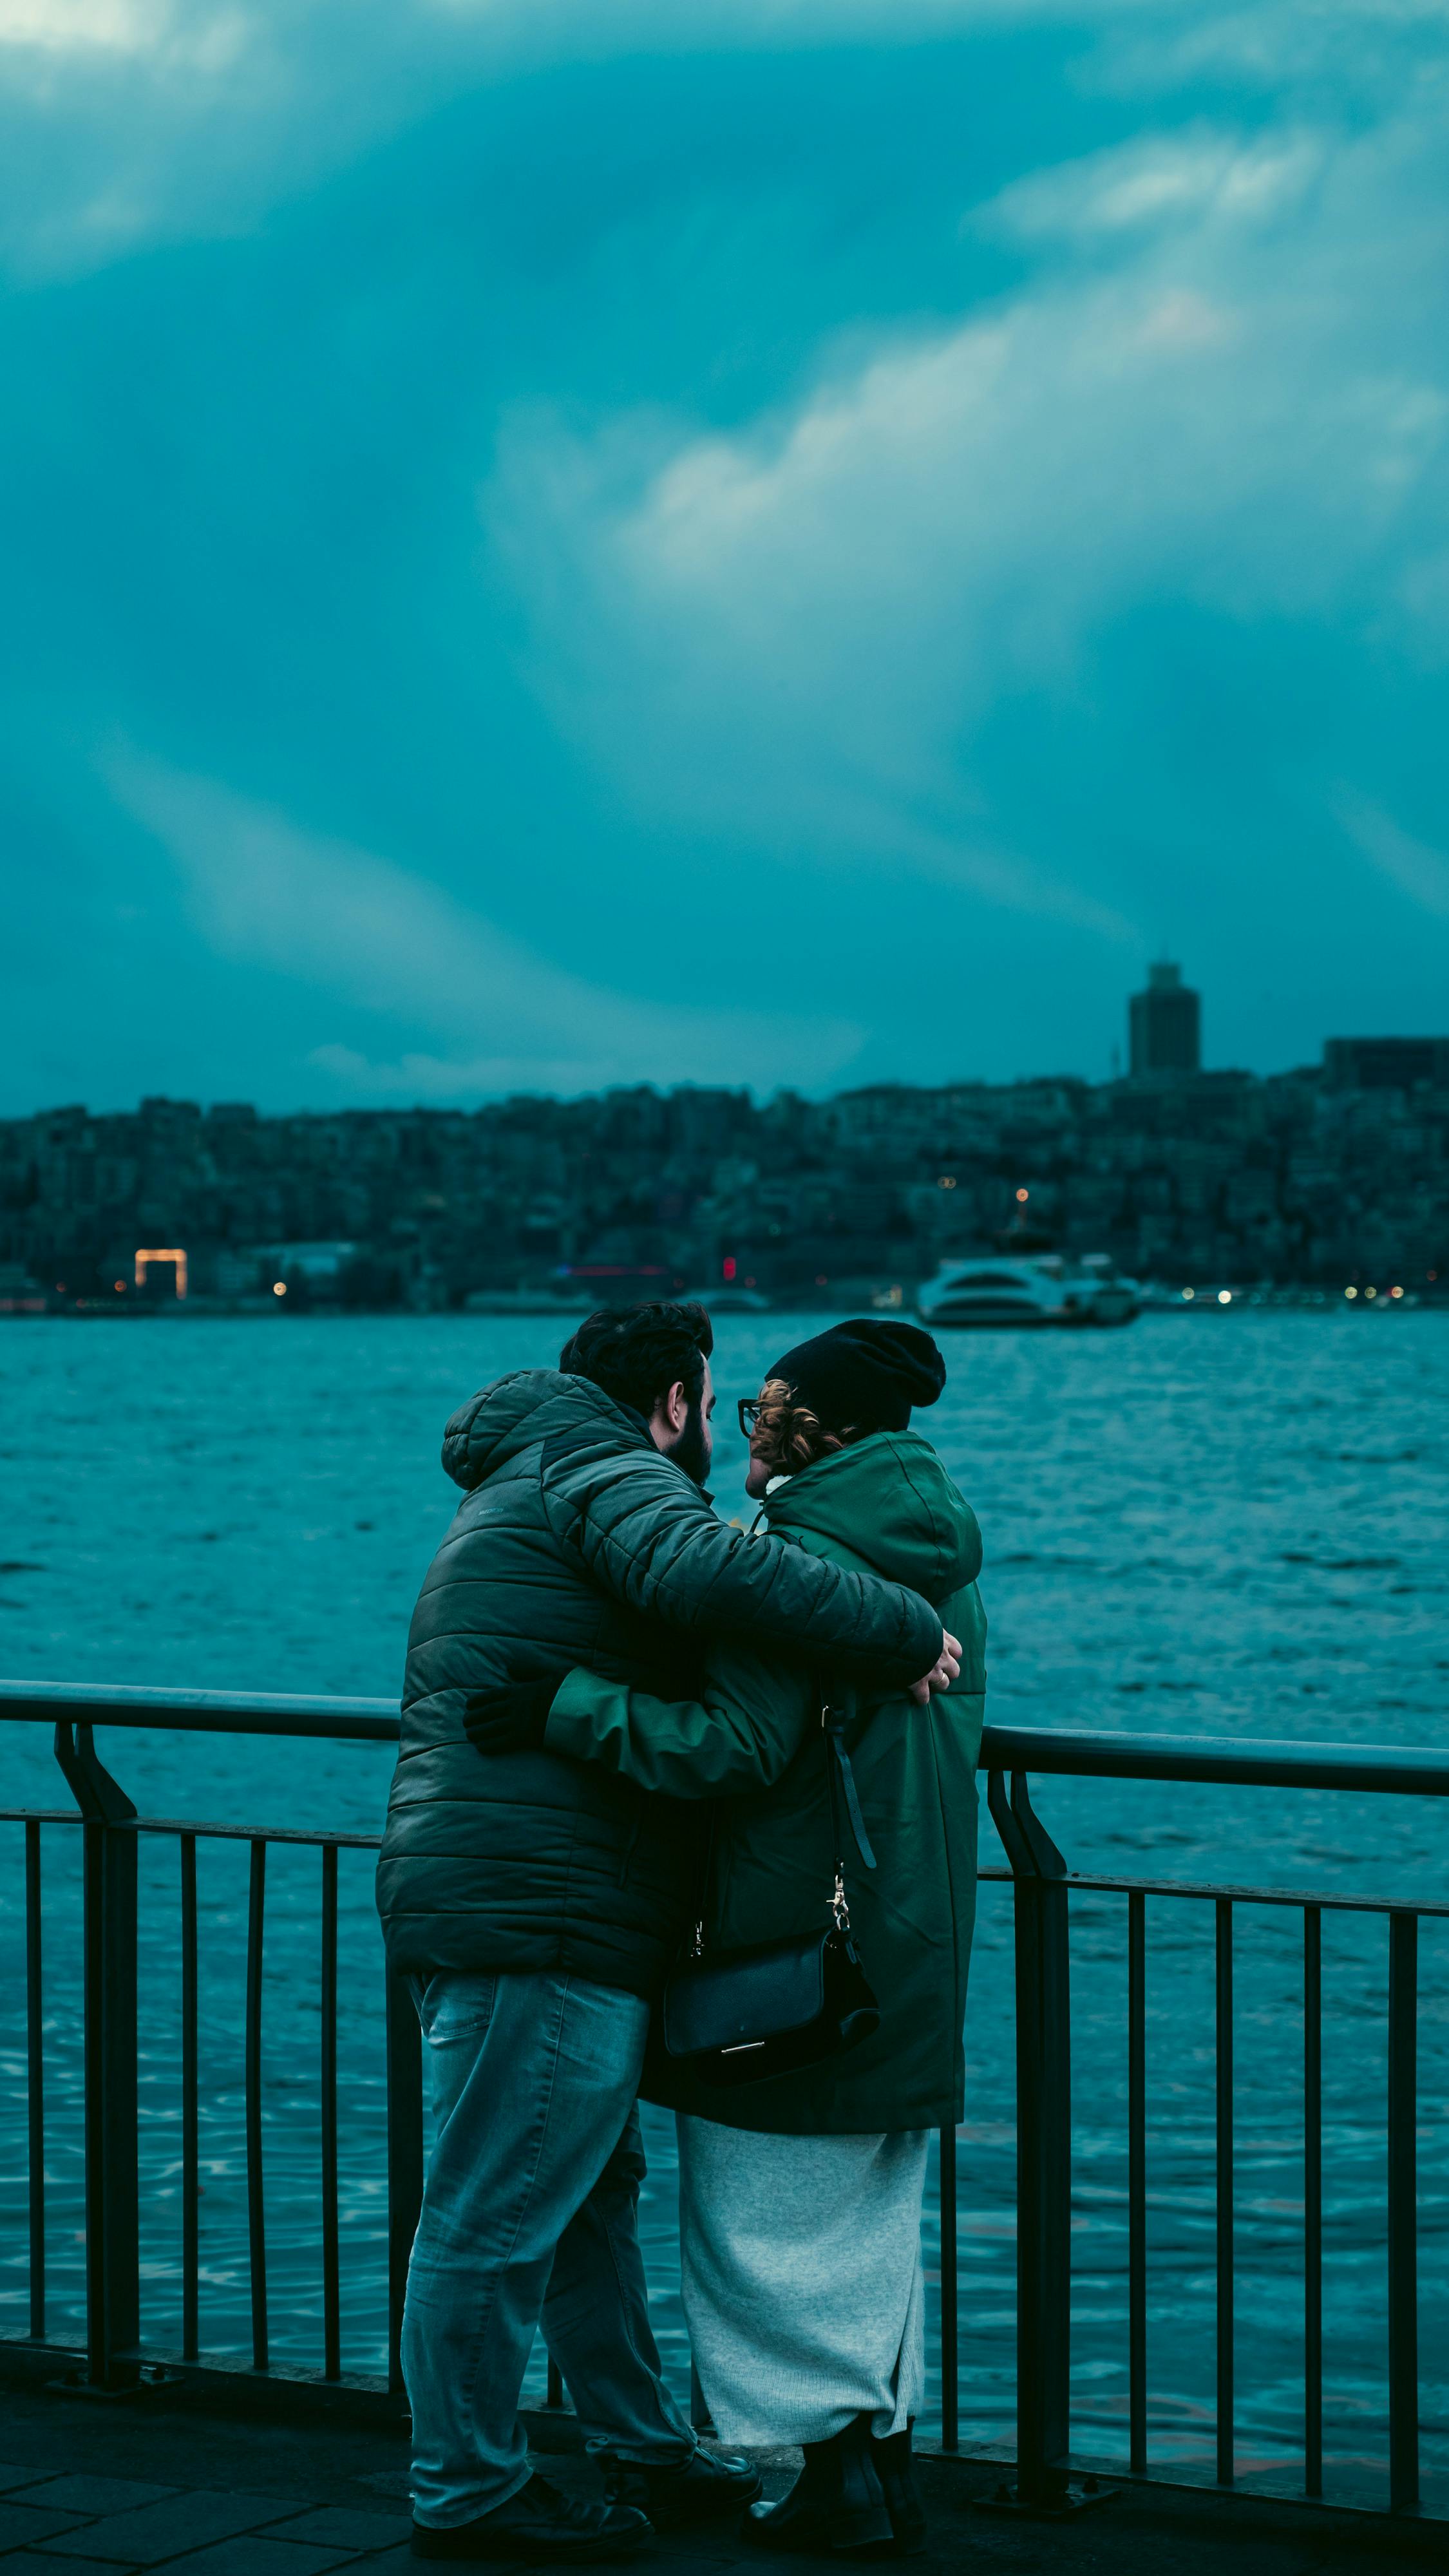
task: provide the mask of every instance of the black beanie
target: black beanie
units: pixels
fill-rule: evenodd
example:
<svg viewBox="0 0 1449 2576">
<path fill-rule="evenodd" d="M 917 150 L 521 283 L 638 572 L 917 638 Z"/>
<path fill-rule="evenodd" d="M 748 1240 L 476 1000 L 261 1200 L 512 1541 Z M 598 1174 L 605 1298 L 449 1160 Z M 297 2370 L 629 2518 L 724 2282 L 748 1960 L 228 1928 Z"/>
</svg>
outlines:
<svg viewBox="0 0 1449 2576">
<path fill-rule="evenodd" d="M 947 1378 L 944 1361 L 932 1337 L 916 1326 L 893 1320 L 859 1319 L 843 1322 L 791 1349 L 767 1371 L 768 1378 L 786 1381 L 797 1401 L 816 1415 L 823 1429 L 839 1436 L 851 1428 L 862 1433 L 906 1429 L 912 1407 L 935 1403 Z"/>
</svg>

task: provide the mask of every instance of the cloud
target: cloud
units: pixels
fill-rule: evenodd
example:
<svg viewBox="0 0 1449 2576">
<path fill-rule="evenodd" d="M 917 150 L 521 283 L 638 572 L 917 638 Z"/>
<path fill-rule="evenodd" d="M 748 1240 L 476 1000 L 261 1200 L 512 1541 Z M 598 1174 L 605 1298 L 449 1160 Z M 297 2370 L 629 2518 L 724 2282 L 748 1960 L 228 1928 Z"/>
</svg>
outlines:
<svg viewBox="0 0 1449 2576">
<path fill-rule="evenodd" d="M 970 22 L 981 0 L 696 0 L 686 9 L 673 0 L 281 0 L 0 0 L 0 260 L 26 280 L 87 272 L 152 242 L 248 233 L 273 210 L 468 89 L 561 64 L 862 41 L 905 43 Z"/>
<path fill-rule="evenodd" d="M 186 5 L 186 0 L 0 0 L 0 79 L 28 88 L 33 104 L 64 108 L 67 72 L 89 82 L 107 64 L 133 66 L 153 81 L 171 82 L 179 75 L 215 75 L 229 71 L 258 29 L 256 17 L 230 0 L 202 0 L 202 5 Z"/>
<path fill-rule="evenodd" d="M 1332 799 L 1335 812 L 1344 829 L 1373 867 L 1421 910 L 1439 918 L 1449 919 L 1449 856 L 1406 833 L 1388 813 L 1346 785 Z"/>
<path fill-rule="evenodd" d="M 327 1043 L 312 1050 L 306 1061 L 364 1100 L 455 1101 L 472 1098 L 496 1098 L 523 1090 L 566 1096 L 592 1090 L 613 1079 L 629 1079 L 626 1075 L 601 1074 L 598 1060 L 585 1055 L 504 1054 L 452 1059 L 410 1050 L 394 1060 L 376 1059 L 343 1044 Z M 660 1079 L 681 1078 L 676 1071 Z"/>
<path fill-rule="evenodd" d="M 0 0 L 0 258 L 26 279 L 87 271 L 154 241 L 234 236 L 464 91 L 559 66 L 637 59 L 873 46 L 892 50 L 994 27 L 1079 20 L 1078 0 L 690 0 L 417 0 L 71 0 Z M 1100 36 L 1139 18 L 1138 0 L 1095 0 L 1089 17 Z M 1200 0 L 1168 8 L 1160 41 L 1201 18 Z"/>
<path fill-rule="evenodd" d="M 755 1086 L 821 1082 L 840 1070 L 859 1047 L 862 1031 L 838 1019 L 759 1015 L 638 999 L 560 970 L 434 885 L 350 844 L 302 832 L 284 816 L 219 785 L 120 749 L 105 758 L 104 773 L 117 800 L 163 844 L 181 870 L 196 928 L 218 954 L 301 980 L 403 1030 L 423 1029 L 446 1050 L 406 1049 L 396 1061 L 374 1061 L 348 1044 L 328 1039 L 312 1051 L 310 1061 L 351 1088 L 413 1096 L 456 1098 L 516 1088 L 584 1090 L 616 1083 L 689 1079 Z"/>
<path fill-rule="evenodd" d="M 640 813 L 735 831 L 818 865 L 865 864 L 956 883 L 990 906 L 1073 923 L 1108 939 L 1134 935 L 1135 898 L 1109 856 L 1085 846 L 1066 868 L 1024 858 L 991 786 L 989 742 L 1004 709 L 1083 704 L 1098 648 L 1117 622 L 1166 602 L 1247 628 L 1314 620 L 1363 649 L 1428 653 L 1449 626 L 1449 588 L 1421 567 L 1449 559 L 1449 384 L 1441 322 L 1449 89 L 1420 81 L 1387 117 L 1359 132 L 1303 122 L 1251 138 L 1206 127 L 1141 140 L 1016 182 L 969 220 L 970 237 L 1014 241 L 1035 263 L 1016 288 L 945 327 L 893 329 L 824 361 L 802 399 L 725 435 L 642 413 L 602 423 L 591 435 L 528 410 L 507 425 L 483 508 L 533 614 L 532 681 L 562 726 L 620 781 Z"/>
<path fill-rule="evenodd" d="M 1253 0 L 1247 8 L 1222 1 L 1060 0 L 691 0 L 386 0 L 13 0 L 0 0 L 0 253 L 24 275 L 74 272 L 117 257 L 143 241 L 235 233 L 464 89 L 555 66 L 636 59 L 872 47 L 897 52 L 922 44 L 1052 26 L 1070 28 L 1081 50 L 1074 77 L 1104 91 L 1181 88 L 1205 79 L 1269 86 L 1338 80 L 1356 104 L 1399 83 L 1443 27 L 1443 0 Z"/>
<path fill-rule="evenodd" d="M 1247 139 L 1204 126 L 1168 135 L 1148 136 L 1060 168 L 1035 172 L 1010 185 L 975 216 L 973 230 L 998 233 L 1029 243 L 1045 240 L 1091 246 L 1125 234 L 1152 235 L 1161 243 L 1173 226 L 1256 227 L 1295 208 L 1325 164 L 1325 142 L 1310 132 L 1277 131 Z"/>
<path fill-rule="evenodd" d="M 0 46 L 33 50 L 42 54 L 134 53 L 156 48 L 173 13 L 159 0 L 0 0 Z"/>
</svg>

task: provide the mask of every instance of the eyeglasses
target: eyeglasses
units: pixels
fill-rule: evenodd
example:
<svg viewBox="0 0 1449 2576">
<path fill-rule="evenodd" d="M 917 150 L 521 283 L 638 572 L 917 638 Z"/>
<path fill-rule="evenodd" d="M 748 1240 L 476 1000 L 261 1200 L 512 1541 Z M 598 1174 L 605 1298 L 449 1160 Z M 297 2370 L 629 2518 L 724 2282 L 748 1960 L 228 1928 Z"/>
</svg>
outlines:
<svg viewBox="0 0 1449 2576">
<path fill-rule="evenodd" d="M 751 1437 L 756 1420 L 761 1409 L 760 1399 L 738 1399 L 737 1411 L 740 1431 L 743 1437 L 747 1440 Z"/>
</svg>

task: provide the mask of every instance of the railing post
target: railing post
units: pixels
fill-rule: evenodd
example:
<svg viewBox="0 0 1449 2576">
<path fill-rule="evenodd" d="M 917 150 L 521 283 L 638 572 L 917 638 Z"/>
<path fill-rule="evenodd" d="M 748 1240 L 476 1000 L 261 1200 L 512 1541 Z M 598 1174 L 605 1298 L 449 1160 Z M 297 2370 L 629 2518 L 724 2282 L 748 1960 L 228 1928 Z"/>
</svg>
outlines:
<svg viewBox="0 0 1449 2576">
<path fill-rule="evenodd" d="M 939 2133 L 939 2297 L 942 2448 L 949 2453 L 959 2449 L 959 2274 L 956 2127 L 954 2120 L 943 2126 Z"/>
<path fill-rule="evenodd" d="M 1215 1903 L 1215 2014 L 1216 2050 L 1215 2203 L 1216 2261 L 1216 2445 L 1218 2482 L 1230 2486 L 1235 2477 L 1235 2229 L 1233 1900 L 1219 1896 Z"/>
<path fill-rule="evenodd" d="M 26 1916 L 28 2199 L 29 2239 L 29 2331 L 33 2341 L 44 2342 L 46 2324 L 45 2142 L 41 1871 L 40 1824 L 31 1818 L 25 1825 L 25 1894 Z"/>
<path fill-rule="evenodd" d="M 113 2393 L 139 2381 L 139 2206 L 137 2072 L 137 1844 L 134 1806 L 95 1755 L 91 1726 L 62 1722 L 56 1727 L 55 1755 L 84 1819 L 83 1894 L 84 2102 L 88 2386 Z"/>
<path fill-rule="evenodd" d="M 266 1841 L 254 1836 L 250 1844 L 244 2040 L 245 2160 L 253 2368 L 262 2373 L 269 2367 L 268 2285 L 265 2246 L 264 2141 L 262 2105 L 263 2069 L 262 2030 Z"/>
<path fill-rule="evenodd" d="M 1389 1914 L 1388 2187 L 1388 2288 L 1390 2502 L 1393 2512 L 1413 2512 L 1420 2502 L 1417 2282 L 1417 1915 L 1397 1910 Z"/>
<path fill-rule="evenodd" d="M 1304 1906 L 1304 2354 L 1305 2494 L 1314 2499 L 1323 2491 L 1322 2300 L 1322 1915 L 1318 1904 Z"/>
<path fill-rule="evenodd" d="M 1069 1948 L 1067 1866 L 1031 1807 L 1025 1775 L 1012 1774 L 1009 1802 L 1003 1773 L 989 1774 L 988 1803 L 1012 1869 L 1015 1926 L 1018 2210 L 1017 2483 L 996 2501 L 1027 2514 L 1061 2514 L 1102 2499 L 1103 2489 L 1073 2485 L 1068 2472 L 1069 2432 L 1071 2156 Z"/>
<path fill-rule="evenodd" d="M 192 1832 L 180 1835 L 181 1927 L 182 2151 L 182 2286 L 183 2356 L 187 2361 L 199 2359 L 200 2187 L 198 1955 L 196 1837 Z"/>
<path fill-rule="evenodd" d="M 388 2386 L 393 2392 L 403 2389 L 400 2343 L 409 2261 L 421 2207 L 424 2175 L 421 2031 L 407 1978 L 388 1975 L 386 1982 L 389 2299 Z"/>
<path fill-rule="evenodd" d="M 338 2181 L 338 1857 L 336 1844 L 327 1844 L 322 1852 L 320 2105 L 324 2347 L 324 2377 L 332 2381 L 341 2377 L 340 2245 Z"/>
<path fill-rule="evenodd" d="M 1146 2034 L 1146 1935 L 1145 1894 L 1137 1890 L 1128 1894 L 1128 2218 L 1129 2242 L 1128 2326 L 1129 2342 L 1129 2465 L 1134 2475 L 1146 2475 L 1148 2468 L 1147 2415 L 1147 2244 L 1146 2121 L 1147 2065 Z"/>
</svg>

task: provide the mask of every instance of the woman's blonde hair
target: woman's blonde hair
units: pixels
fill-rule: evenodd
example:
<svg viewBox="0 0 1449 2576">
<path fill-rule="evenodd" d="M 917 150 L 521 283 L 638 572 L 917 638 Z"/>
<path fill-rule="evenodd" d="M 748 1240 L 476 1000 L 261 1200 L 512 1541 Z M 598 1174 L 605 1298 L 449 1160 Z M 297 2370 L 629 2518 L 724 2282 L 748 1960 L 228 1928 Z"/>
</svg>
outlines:
<svg viewBox="0 0 1449 2576">
<path fill-rule="evenodd" d="M 777 1378 L 766 1381 L 760 1392 L 753 1421 L 753 1437 L 764 1460 L 773 1473 L 792 1475 L 841 1448 L 854 1434 L 849 1430 L 842 1436 L 825 1431 L 813 1410 L 797 1402 L 787 1381 Z"/>
</svg>

